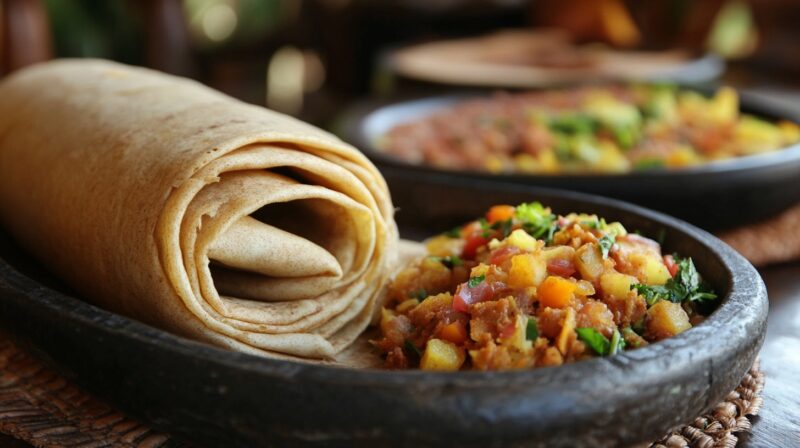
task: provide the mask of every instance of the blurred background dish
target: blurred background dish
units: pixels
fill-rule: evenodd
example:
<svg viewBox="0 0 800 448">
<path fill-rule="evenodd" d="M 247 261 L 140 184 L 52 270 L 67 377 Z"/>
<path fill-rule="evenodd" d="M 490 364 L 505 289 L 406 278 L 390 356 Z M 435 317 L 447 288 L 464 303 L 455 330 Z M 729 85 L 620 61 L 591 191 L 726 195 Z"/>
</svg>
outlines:
<svg viewBox="0 0 800 448">
<path fill-rule="evenodd" d="M 724 61 L 713 53 L 694 57 L 690 52 L 681 50 L 649 51 L 619 50 L 598 44 L 576 45 L 567 33 L 554 29 L 540 30 L 506 30 L 480 37 L 430 42 L 405 48 L 390 54 L 390 68 L 400 76 L 418 80 L 444 84 L 483 87 L 528 88 L 605 80 L 661 79 L 683 82 L 706 82 L 719 76 L 724 68 Z"/>
<path fill-rule="evenodd" d="M 800 143 L 800 127 L 790 116 L 771 119 L 740 111 L 738 93 L 729 87 L 722 87 L 708 97 L 696 91 L 663 84 L 642 84 L 622 85 L 608 84 L 516 93 L 499 92 L 490 96 L 469 98 L 427 113 L 423 111 L 409 120 L 395 121 L 391 128 L 380 129 L 381 118 L 368 117 L 364 127 L 373 133 L 366 143 L 382 153 L 409 164 L 425 165 L 444 170 L 506 174 L 553 175 L 576 173 L 596 173 L 617 174 L 656 169 L 677 170 L 783 150 Z"/>
<path fill-rule="evenodd" d="M 624 173 L 558 172 L 543 173 L 505 172 L 492 173 L 488 170 L 466 169 L 460 172 L 454 163 L 449 170 L 423 163 L 411 163 L 383 151 L 379 143 L 396 126 L 446 110 L 469 98 L 475 98 L 476 93 L 462 95 L 433 97 L 384 105 L 366 103 L 351 109 L 339 123 L 339 132 L 366 152 L 380 167 L 389 181 L 396 205 L 403 207 L 403 192 L 424 178 L 476 181 L 495 183 L 513 183 L 575 190 L 619 198 L 664 211 L 710 229 L 718 230 L 754 222 L 779 212 L 800 201 L 800 189 L 796 181 L 800 166 L 800 145 L 795 144 L 780 150 L 672 170 L 647 168 Z M 797 109 L 782 107 L 779 103 L 763 101 L 756 97 L 744 96 L 741 110 L 767 120 L 800 119 Z"/>
</svg>

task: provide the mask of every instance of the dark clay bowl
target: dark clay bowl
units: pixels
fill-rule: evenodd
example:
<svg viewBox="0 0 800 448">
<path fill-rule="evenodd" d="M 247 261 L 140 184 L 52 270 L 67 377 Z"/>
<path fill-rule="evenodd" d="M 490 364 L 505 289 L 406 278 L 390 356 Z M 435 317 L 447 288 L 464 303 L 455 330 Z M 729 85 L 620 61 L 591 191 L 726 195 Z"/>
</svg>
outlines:
<svg viewBox="0 0 800 448">
<path fill-rule="evenodd" d="M 65 290 L 0 232 L 0 325 L 77 383 L 123 410 L 181 438 L 202 446 L 323 446 L 388 447 L 392 446 L 547 447 L 621 446 L 655 439 L 673 426 L 687 422 L 725 397 L 738 383 L 755 358 L 764 338 L 768 305 L 765 287 L 755 269 L 733 250 L 709 234 L 670 217 L 616 201 L 572 193 L 512 186 L 442 183 L 429 179 L 396 194 L 401 223 L 414 222 L 407 232 L 429 234 L 482 213 L 490 204 L 540 200 L 558 212 L 579 211 L 596 213 L 649 235 L 665 234 L 665 249 L 693 257 L 700 272 L 721 295 L 721 303 L 705 322 L 673 338 L 618 355 L 557 367 L 525 371 L 437 373 L 359 370 L 263 359 L 191 341 L 89 305 Z"/>
<path fill-rule="evenodd" d="M 357 104 L 341 116 L 335 130 L 343 138 L 363 150 L 382 170 L 396 172 L 395 181 L 398 188 L 415 183 L 420 176 L 436 174 L 458 179 L 479 179 L 487 182 L 510 183 L 578 191 L 621 199 L 655 209 L 686 220 L 709 230 L 720 230 L 751 223 L 775 214 L 800 201 L 800 143 L 779 151 L 711 163 L 679 170 L 654 170 L 617 174 L 557 174 L 551 175 L 501 174 L 437 169 L 429 166 L 407 163 L 384 152 L 377 145 L 383 135 L 398 124 L 419 119 L 470 98 L 487 97 L 487 93 L 471 92 L 454 95 L 446 95 L 398 102 Z M 785 119 L 800 122 L 800 108 L 791 108 L 741 93 L 741 108 L 744 112 L 770 120 Z M 706 94 L 712 92 L 707 89 L 697 89 Z"/>
</svg>

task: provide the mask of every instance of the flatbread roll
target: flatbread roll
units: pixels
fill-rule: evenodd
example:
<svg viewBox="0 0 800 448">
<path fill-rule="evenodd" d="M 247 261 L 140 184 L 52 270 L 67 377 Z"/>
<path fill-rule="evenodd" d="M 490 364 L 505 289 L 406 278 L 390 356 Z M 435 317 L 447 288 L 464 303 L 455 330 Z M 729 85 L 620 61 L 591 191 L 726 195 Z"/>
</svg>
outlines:
<svg viewBox="0 0 800 448">
<path fill-rule="evenodd" d="M 243 103 L 187 79 L 101 60 L 62 60 L 33 66 L 11 75 L 0 83 L 0 223 L 33 255 L 79 293 L 100 306 L 175 332 L 236 350 L 268 356 L 332 360 L 366 328 L 380 305 L 381 293 L 396 258 L 397 234 L 389 192 L 379 172 L 360 152 L 326 132 L 279 113 Z"/>
</svg>

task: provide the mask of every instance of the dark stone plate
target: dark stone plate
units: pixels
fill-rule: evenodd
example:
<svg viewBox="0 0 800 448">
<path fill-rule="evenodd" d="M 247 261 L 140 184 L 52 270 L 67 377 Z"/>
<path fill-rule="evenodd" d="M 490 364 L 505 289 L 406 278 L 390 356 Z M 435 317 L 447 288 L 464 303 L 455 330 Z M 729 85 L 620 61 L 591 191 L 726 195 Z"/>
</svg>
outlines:
<svg viewBox="0 0 800 448">
<path fill-rule="evenodd" d="M 437 373 L 358 370 L 271 360 L 232 352 L 184 339 L 84 303 L 57 283 L 0 232 L 0 324 L 80 385 L 123 410 L 177 436 L 205 446 L 470 446 L 479 447 L 548 446 L 552 447 L 617 446 L 652 440 L 676 424 L 687 422 L 722 399 L 737 384 L 754 359 L 764 338 L 768 305 L 765 287 L 753 266 L 711 235 L 667 216 L 616 201 L 572 193 L 522 187 L 456 183 L 427 178 L 401 191 L 395 191 L 401 223 L 414 222 L 406 231 L 414 233 L 437 231 L 479 214 L 490 204 L 540 200 L 562 213 L 573 211 L 594 212 L 649 235 L 665 235 L 665 249 L 693 257 L 700 271 L 722 296 L 721 305 L 705 322 L 673 338 L 615 356 L 540 370 L 489 373 Z"/>
<path fill-rule="evenodd" d="M 341 116 L 335 128 L 341 137 L 360 148 L 382 169 L 396 173 L 396 187 L 415 183 L 418 177 L 434 174 L 460 179 L 480 179 L 487 182 L 520 184 L 532 186 L 566 189 L 616 198 L 647 206 L 684 219 L 707 229 L 720 230 L 754 222 L 777 213 L 800 201 L 800 143 L 779 151 L 717 162 L 679 170 L 655 170 L 616 174 L 561 174 L 551 175 L 499 174 L 446 170 L 404 162 L 381 151 L 376 144 L 380 138 L 393 127 L 401 123 L 419 119 L 469 98 L 488 97 L 486 91 L 430 97 L 407 101 L 358 104 Z M 790 108 L 741 92 L 741 107 L 744 112 L 770 120 L 785 119 L 800 122 L 800 108 Z M 710 93 L 709 89 L 697 89 L 704 93 Z"/>
</svg>

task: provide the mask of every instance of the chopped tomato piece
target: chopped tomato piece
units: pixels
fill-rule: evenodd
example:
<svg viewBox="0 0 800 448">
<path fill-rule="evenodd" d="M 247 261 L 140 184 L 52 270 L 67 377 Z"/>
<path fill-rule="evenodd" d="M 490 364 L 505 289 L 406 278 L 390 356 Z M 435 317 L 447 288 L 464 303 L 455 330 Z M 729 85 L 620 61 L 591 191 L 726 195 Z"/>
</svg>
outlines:
<svg viewBox="0 0 800 448">
<path fill-rule="evenodd" d="M 563 259 L 554 259 L 547 263 L 547 269 L 548 273 L 559 276 L 567 278 L 571 276 L 576 272 L 576 268 L 574 264 L 571 260 Z"/>
<path fill-rule="evenodd" d="M 679 268 L 675 261 L 673 256 L 671 255 L 664 255 L 663 258 L 664 263 L 668 270 L 671 276 L 671 277 L 675 277 L 679 269 Z"/>
<path fill-rule="evenodd" d="M 507 260 L 514 255 L 518 254 L 520 251 L 520 249 L 514 246 L 505 246 L 494 251 L 491 255 L 489 262 L 492 265 L 501 265 Z"/>
<path fill-rule="evenodd" d="M 515 207 L 508 205 L 497 205 L 490 208 L 486 215 L 486 218 L 489 223 L 492 224 L 496 222 L 506 221 L 513 218 L 515 211 Z"/>
<path fill-rule="evenodd" d="M 492 298 L 496 291 L 502 290 L 505 286 L 505 284 L 498 282 L 489 283 L 483 282 L 473 287 L 469 287 L 468 283 L 464 283 L 459 286 L 453 299 L 453 310 L 464 313 L 470 313 L 469 309 L 470 305 Z"/>
<path fill-rule="evenodd" d="M 467 238 L 466 242 L 462 251 L 462 258 L 469 259 L 474 259 L 476 255 L 477 249 L 487 244 L 488 243 L 487 239 L 482 236 L 478 234 Z"/>
</svg>

